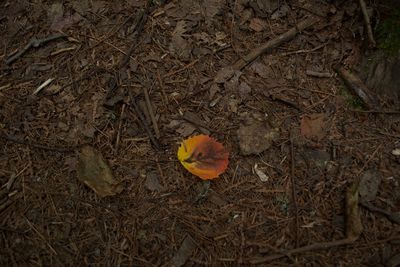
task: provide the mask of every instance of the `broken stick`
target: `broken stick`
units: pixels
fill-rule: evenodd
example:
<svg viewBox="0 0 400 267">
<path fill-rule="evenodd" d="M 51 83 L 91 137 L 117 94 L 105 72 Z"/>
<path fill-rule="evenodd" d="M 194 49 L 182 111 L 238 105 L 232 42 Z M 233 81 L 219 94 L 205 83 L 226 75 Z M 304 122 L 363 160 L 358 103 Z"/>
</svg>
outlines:
<svg viewBox="0 0 400 267">
<path fill-rule="evenodd" d="M 270 255 L 262 258 L 251 259 L 249 262 L 252 264 L 258 264 L 265 263 L 291 255 L 307 252 L 319 250 L 324 250 L 336 247 L 348 245 L 353 245 L 357 244 L 351 239 L 346 238 L 344 239 L 336 240 L 328 242 L 315 243 L 310 245 L 305 246 L 294 249 L 280 251 L 279 253 Z M 371 245 L 385 243 L 394 240 L 399 240 L 400 236 L 399 235 L 395 235 L 387 238 L 370 242 L 368 245 L 371 246 Z M 259 251 L 262 253 L 265 251 Z"/>
<path fill-rule="evenodd" d="M 155 116 L 150 98 L 147 87 L 145 85 L 143 88 L 143 91 L 147 108 L 149 114 L 152 122 L 156 138 L 159 139 L 160 137 L 160 133 L 156 118 L 155 117 Z"/>
<path fill-rule="evenodd" d="M 359 0 L 362 12 L 364 19 L 365 24 L 367 29 L 367 33 L 371 48 L 375 48 L 376 46 L 376 42 L 375 42 L 369 17 L 366 4 L 364 0 Z"/>
<path fill-rule="evenodd" d="M 82 144 L 69 147 L 57 147 L 49 146 L 42 144 L 35 143 L 27 140 L 20 139 L 14 136 L 4 133 L 0 133 L 0 139 L 3 139 L 14 143 L 28 146 L 32 148 L 50 151 L 63 152 L 75 152 L 77 148 L 78 148 L 86 144 Z"/>
<path fill-rule="evenodd" d="M 367 202 L 360 202 L 360 205 L 372 212 L 376 212 L 381 214 L 385 216 L 389 220 L 393 223 L 400 224 L 400 212 L 391 212 L 377 207 Z"/>
<path fill-rule="evenodd" d="M 55 34 L 43 39 L 40 39 L 32 38 L 30 41 L 24 48 L 14 55 L 10 57 L 5 61 L 6 65 L 8 65 L 12 63 L 24 54 L 31 48 L 33 47 L 36 48 L 41 46 L 51 41 L 61 38 L 65 38 L 67 36 L 63 34 Z"/>
<path fill-rule="evenodd" d="M 291 130 L 289 133 L 290 147 L 291 167 L 290 178 L 292 186 L 292 198 L 294 211 L 295 217 L 295 230 L 296 244 L 296 248 L 299 247 L 299 218 L 297 202 L 297 196 L 295 180 L 295 162 L 294 151 L 293 138 L 293 134 Z"/>
<path fill-rule="evenodd" d="M 131 107 L 135 113 L 139 123 L 149 136 L 151 142 L 156 149 L 161 149 L 161 145 L 160 144 L 153 134 L 143 114 L 142 114 L 138 105 L 135 98 L 133 98 L 133 100 L 131 102 Z"/>
<path fill-rule="evenodd" d="M 249 53 L 245 56 L 237 61 L 232 67 L 236 70 L 240 70 L 248 64 L 255 60 L 256 58 L 274 48 L 292 39 L 300 32 L 311 26 L 320 20 L 314 17 L 309 17 L 301 22 L 297 25 L 286 32 L 277 37 L 254 49 Z"/>
</svg>

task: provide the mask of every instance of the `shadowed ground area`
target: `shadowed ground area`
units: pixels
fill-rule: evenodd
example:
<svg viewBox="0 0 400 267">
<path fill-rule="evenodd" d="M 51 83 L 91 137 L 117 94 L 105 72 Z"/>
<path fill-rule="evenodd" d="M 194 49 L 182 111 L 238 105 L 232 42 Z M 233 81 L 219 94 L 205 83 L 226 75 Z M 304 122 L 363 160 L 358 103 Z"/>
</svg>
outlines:
<svg viewBox="0 0 400 267">
<path fill-rule="evenodd" d="M 362 13 L 358 1 L 295 0 L 291 1 L 214 0 L 132 1 L 37 1 L 17 0 L 0 3 L 0 255 L 0 266 L 70 266 L 93 265 L 124 266 L 339 266 L 397 266 L 400 250 L 400 118 L 398 93 L 385 90 L 373 76 L 377 68 L 370 69 L 367 54 L 374 50 L 369 45 Z M 225 172 L 215 179 L 205 181 L 187 171 L 178 160 L 177 152 L 182 140 L 201 134 L 212 136 L 229 151 L 229 164 Z M 371 88 L 373 108 L 354 94 L 335 72 L 340 67 L 357 76 L 356 68 Z M 391 6 L 366 1 L 370 10 L 379 11 L 382 19 L 389 16 Z M 370 13 L 374 32 L 378 30 L 377 13 Z"/>
</svg>

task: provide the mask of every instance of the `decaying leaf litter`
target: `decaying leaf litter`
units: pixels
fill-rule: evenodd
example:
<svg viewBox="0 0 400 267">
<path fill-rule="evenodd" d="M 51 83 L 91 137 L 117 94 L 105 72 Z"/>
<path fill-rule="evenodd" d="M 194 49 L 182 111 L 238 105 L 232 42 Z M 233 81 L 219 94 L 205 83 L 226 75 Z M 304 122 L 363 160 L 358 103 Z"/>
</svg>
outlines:
<svg viewBox="0 0 400 267">
<path fill-rule="evenodd" d="M 198 265 L 231 266 L 259 264 L 303 265 L 307 263 L 353 265 L 394 263 L 399 252 L 398 216 L 400 200 L 399 173 L 400 124 L 396 113 L 359 112 L 349 105 L 342 93 L 347 87 L 334 75 L 338 64 L 349 69 L 358 61 L 363 48 L 360 32 L 350 30 L 365 25 L 358 3 L 347 1 L 337 5 L 319 1 L 159 1 L 127 1 L 116 4 L 103 1 L 66 1 L 62 3 L 33 3 L 22 1 L 1 3 L 0 14 L 2 57 L 0 95 L 1 158 L 0 163 L 0 197 L 1 265 L 42 264 L 67 265 L 106 263 L 111 265 L 158 266 L 193 266 Z M 225 172 L 212 181 L 203 181 L 184 170 L 175 155 L 183 139 L 199 134 L 210 135 L 224 145 L 230 153 L 229 165 Z M 374 96 L 382 108 L 394 110 L 382 96 Z M 371 102 L 366 102 L 368 108 L 378 108 Z"/>
</svg>

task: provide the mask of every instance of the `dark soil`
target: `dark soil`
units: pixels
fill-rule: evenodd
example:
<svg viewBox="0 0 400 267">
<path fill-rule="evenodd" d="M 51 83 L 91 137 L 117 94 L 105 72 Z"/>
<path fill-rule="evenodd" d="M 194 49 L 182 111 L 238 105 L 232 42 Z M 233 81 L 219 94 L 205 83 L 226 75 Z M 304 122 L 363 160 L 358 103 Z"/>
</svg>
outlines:
<svg viewBox="0 0 400 267">
<path fill-rule="evenodd" d="M 381 94 L 375 96 L 382 106 L 379 112 L 368 110 L 346 88 L 333 69 L 336 64 L 350 68 L 360 62 L 367 42 L 362 15 L 357 1 L 329 1 L 315 0 L 273 1 L 176 0 L 163 3 L 156 1 L 65 1 L 61 2 L 16 0 L 0 2 L 0 209 L 0 266 L 70 266 L 93 265 L 122 266 L 270 266 L 382 266 L 400 252 L 400 226 L 381 213 L 359 206 L 363 230 L 359 236 L 347 244 L 289 254 L 287 250 L 346 238 L 346 227 L 353 222 L 346 217 L 345 195 L 355 180 L 373 179 L 371 192 L 367 192 L 369 204 L 391 213 L 400 212 L 400 130 L 399 104 Z M 211 135 L 230 150 L 230 161 L 227 171 L 218 178 L 207 183 L 189 173 L 179 162 L 176 153 L 182 139 L 200 133 Z M 102 198 L 77 178 L 78 155 L 83 145 L 90 145 L 102 154 L 123 189 L 119 194 Z M 319 22 L 301 32 L 294 38 L 262 55 L 229 78 L 214 82 L 216 75 L 255 48 L 287 31 L 309 16 L 320 18 Z M 278 136 L 261 151 L 241 153 L 243 130 L 238 138 L 238 128 L 255 122 L 278 132 Z M 34 38 L 42 40 L 60 33 L 66 35 L 32 47 L 12 62 L 5 63 Z M 144 87 L 148 90 L 159 132 L 158 137 L 145 104 Z M 268 181 L 261 181 L 254 167 L 268 176 Z M 34 90 L 50 79 L 50 83 L 34 95 Z M 249 139 L 258 133 L 249 132 Z M 313 73 L 325 74 L 317 78 Z M 274 260 L 267 257 L 278 254 Z"/>
</svg>

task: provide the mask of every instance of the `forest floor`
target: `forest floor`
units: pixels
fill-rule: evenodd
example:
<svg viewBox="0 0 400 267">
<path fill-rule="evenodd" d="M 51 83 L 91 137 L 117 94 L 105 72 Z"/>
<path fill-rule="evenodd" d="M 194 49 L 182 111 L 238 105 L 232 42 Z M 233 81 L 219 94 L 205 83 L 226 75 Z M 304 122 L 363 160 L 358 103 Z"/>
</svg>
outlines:
<svg viewBox="0 0 400 267">
<path fill-rule="evenodd" d="M 18 0 L 0 3 L 0 228 L 0 266 L 70 266 L 93 265 L 124 266 L 378 266 L 399 263 L 400 243 L 400 119 L 397 100 L 377 93 L 374 98 L 386 112 L 371 110 L 349 91 L 335 71 L 336 66 L 351 69 L 359 63 L 368 47 L 363 18 L 357 1 L 339 1 L 335 4 L 318 0 L 273 1 L 177 0 L 160 3 L 156 1 L 110 1 L 84 0 L 59 2 Z M 229 164 L 225 173 L 208 182 L 189 173 L 177 159 L 177 151 L 182 140 L 198 134 L 211 135 L 229 150 Z M 101 154 L 117 182 L 106 197 L 86 184 L 79 172 L 84 147 Z M 246 57 L 250 52 L 293 29 L 294 34 L 254 59 Z M 299 25 L 305 20 L 313 21 L 301 30 Z"/>
</svg>

